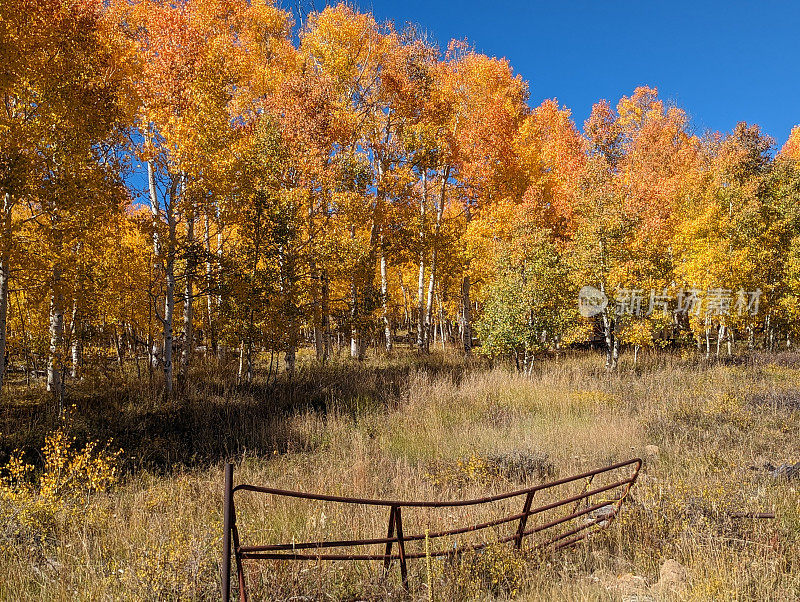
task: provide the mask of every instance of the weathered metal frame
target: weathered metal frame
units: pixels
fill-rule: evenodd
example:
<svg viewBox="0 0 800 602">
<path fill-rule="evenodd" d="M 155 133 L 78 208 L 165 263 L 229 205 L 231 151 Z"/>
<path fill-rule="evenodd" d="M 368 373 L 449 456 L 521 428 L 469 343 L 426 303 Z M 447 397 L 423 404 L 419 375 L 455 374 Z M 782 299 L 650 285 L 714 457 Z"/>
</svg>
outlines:
<svg viewBox="0 0 800 602">
<path fill-rule="evenodd" d="M 222 597 L 224 602 L 230 601 L 231 553 L 235 556 L 240 602 L 246 602 L 247 598 L 242 560 L 383 560 L 385 575 L 389 571 L 392 561 L 398 559 L 403 587 L 408 585 L 407 561 L 411 559 L 445 556 L 481 549 L 496 543 L 513 542 L 516 549 L 520 549 L 526 536 L 544 532 L 605 507 L 611 507 L 609 512 L 535 544 L 532 550 L 552 546 L 557 549 L 573 545 L 606 526 L 615 518 L 641 470 L 642 461 L 639 457 L 555 481 L 506 493 L 467 500 L 441 501 L 409 501 L 356 498 L 300 492 L 245 484 L 233 486 L 233 464 L 226 464 L 224 477 L 222 581 Z M 310 500 L 383 507 L 389 507 L 389 522 L 386 537 L 351 540 L 322 541 L 245 546 L 240 545 L 234 502 L 234 493 L 244 491 Z M 402 508 L 449 508 L 479 505 L 523 496 L 525 496 L 522 512 L 478 524 L 425 534 L 404 535 L 402 524 Z M 491 542 L 428 552 L 405 552 L 405 542 L 452 536 L 481 530 L 519 520 L 515 534 Z M 586 480 L 579 494 L 531 509 L 535 493 L 581 480 Z M 298 550 L 323 550 L 329 548 L 349 548 L 385 544 L 384 554 L 327 554 L 298 552 Z M 528 517 L 574 503 L 571 513 L 543 524 L 527 528 Z M 626 468 L 630 467 L 634 470 L 628 477 L 603 486 L 590 489 L 595 476 Z M 592 504 L 588 503 L 593 496 L 616 489 L 622 489 L 618 497 Z M 397 553 L 392 552 L 393 544 L 397 544 Z"/>
</svg>

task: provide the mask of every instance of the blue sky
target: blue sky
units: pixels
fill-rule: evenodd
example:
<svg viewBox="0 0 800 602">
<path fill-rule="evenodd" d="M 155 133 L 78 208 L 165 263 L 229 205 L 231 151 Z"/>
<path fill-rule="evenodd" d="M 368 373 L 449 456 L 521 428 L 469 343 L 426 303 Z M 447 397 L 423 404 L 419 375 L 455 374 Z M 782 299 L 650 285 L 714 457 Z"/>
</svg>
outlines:
<svg viewBox="0 0 800 602">
<path fill-rule="evenodd" d="M 630 94 L 637 85 L 656 85 L 661 96 L 686 110 L 698 134 L 707 129 L 729 131 L 739 120 L 760 124 L 764 132 L 775 138 L 779 149 L 793 125 L 800 124 L 800 3 L 785 1 L 744 2 L 740 1 L 588 1 L 514 2 L 505 0 L 449 2 L 442 0 L 356 0 L 357 7 L 374 13 L 379 20 L 393 20 L 397 26 L 414 21 L 444 48 L 450 38 L 466 39 L 480 52 L 509 59 L 515 70 L 529 82 L 532 106 L 554 96 L 573 111 L 573 116 L 580 127 L 595 101 L 603 97 L 615 104 L 621 95 Z"/>
</svg>

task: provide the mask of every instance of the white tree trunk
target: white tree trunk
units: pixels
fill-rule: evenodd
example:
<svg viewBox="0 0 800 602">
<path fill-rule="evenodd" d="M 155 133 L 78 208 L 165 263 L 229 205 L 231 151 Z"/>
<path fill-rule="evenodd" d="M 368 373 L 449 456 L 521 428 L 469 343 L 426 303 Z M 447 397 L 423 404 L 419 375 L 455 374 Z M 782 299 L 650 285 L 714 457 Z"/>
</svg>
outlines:
<svg viewBox="0 0 800 602">
<path fill-rule="evenodd" d="M 438 206 L 436 211 L 430 269 L 425 316 L 425 333 L 426 349 L 429 348 L 432 330 L 433 329 L 435 336 L 435 328 L 433 328 L 433 316 L 432 316 L 438 257 L 439 236 L 446 199 L 446 195 L 447 181 L 449 177 L 450 169 L 448 166 L 443 172 Z"/>
<path fill-rule="evenodd" d="M 408 295 L 402 276 L 402 272 L 400 272 L 400 282 L 399 282 L 402 295 L 403 295 L 403 307 L 405 326 L 410 331 L 411 323 L 411 318 L 409 308 L 409 304 Z"/>
<path fill-rule="evenodd" d="M 471 311 L 470 289 L 471 285 L 469 274 L 465 274 L 462 281 L 462 338 L 464 354 L 468 356 L 471 355 L 472 349 Z M 471 214 L 468 204 L 465 210 L 465 220 L 468 225 L 471 220 Z"/>
<path fill-rule="evenodd" d="M 160 239 L 159 233 L 160 219 L 160 207 L 155 179 L 155 172 L 152 162 L 148 160 L 147 165 L 150 207 L 152 216 L 153 228 L 152 238 L 153 246 L 153 254 L 156 271 L 160 270 L 162 262 Z M 149 347 L 150 361 L 151 368 L 156 368 L 160 360 L 161 352 L 157 339 L 153 337 L 152 345 Z M 161 316 L 157 316 L 159 320 Z"/>
<path fill-rule="evenodd" d="M 362 359 L 362 352 L 361 341 L 357 329 L 353 328 L 351 337 L 350 346 L 350 352 L 351 358 L 356 359 Z"/>
<path fill-rule="evenodd" d="M 73 310 L 70 325 L 71 337 L 70 335 L 71 351 L 71 378 L 78 378 L 81 358 L 81 330 L 79 324 L 80 317 L 79 316 L 78 305 L 79 301 L 76 297 L 73 301 Z"/>
<path fill-rule="evenodd" d="M 204 234 L 205 266 L 206 286 L 207 292 L 206 296 L 207 326 L 207 331 L 206 335 L 207 343 L 206 355 L 208 356 L 209 346 L 212 353 L 217 354 L 217 339 L 215 327 L 214 308 L 214 293 L 213 295 L 214 283 L 213 268 L 211 258 L 211 244 L 210 219 L 207 211 L 204 218 L 205 233 Z"/>
<path fill-rule="evenodd" d="M 11 234 L 12 234 L 11 223 L 12 199 L 10 193 L 4 193 L 3 198 L 2 213 L 0 213 L 0 228 L 2 228 L 2 239 L 0 239 L 0 393 L 2 393 L 5 370 L 5 356 L 7 336 L 7 318 L 9 294 L 10 264 L 10 251 L 12 247 Z"/>
<path fill-rule="evenodd" d="M 444 311 L 443 310 L 441 296 L 438 294 L 437 299 L 439 318 L 439 329 L 441 348 L 443 352 L 446 350 L 445 337 Z"/>
<path fill-rule="evenodd" d="M 606 345 L 606 370 L 610 371 L 615 369 L 617 364 L 617 342 L 614 330 L 615 328 L 615 324 L 608 314 L 608 309 L 605 309 L 602 314 L 605 341 Z"/>
<path fill-rule="evenodd" d="M 5 356 L 7 324 L 7 318 L 8 296 L 10 271 L 9 266 L 9 253 L 4 253 L 0 261 L 0 393 L 2 393 L 5 369 Z"/>
<path fill-rule="evenodd" d="M 57 265 L 53 270 L 53 279 L 50 306 L 50 342 L 47 369 L 47 390 L 60 399 L 62 395 L 62 382 L 61 373 L 63 360 L 62 355 L 62 349 L 64 326 L 64 302 L 61 287 L 61 270 Z"/>
<path fill-rule="evenodd" d="M 186 256 L 185 275 L 184 302 L 183 329 L 182 370 L 184 378 L 188 377 L 188 372 L 193 353 L 194 343 L 193 318 L 193 286 L 196 255 L 194 245 L 194 230 L 195 220 L 194 207 L 190 207 L 187 213 Z"/>
<path fill-rule="evenodd" d="M 391 326 L 389 315 L 388 282 L 387 263 L 384 247 L 383 233 L 381 233 L 380 240 L 380 245 L 379 249 L 380 253 L 381 291 L 381 295 L 383 308 L 383 316 L 386 351 L 391 352 L 393 348 L 393 344 Z"/>
<path fill-rule="evenodd" d="M 329 284 L 328 276 L 326 272 L 322 271 L 320 276 L 321 284 L 321 306 L 322 324 L 323 350 L 322 361 L 326 362 L 332 352 L 332 344 L 330 327 Z"/>
<path fill-rule="evenodd" d="M 361 360 L 363 356 L 362 342 L 360 337 L 360 333 L 356 322 L 361 318 L 358 306 L 358 291 L 354 273 L 350 284 L 351 288 L 350 292 L 351 296 L 351 329 L 350 352 L 351 358 Z M 355 226 L 351 226 L 351 239 L 355 240 Z"/>
<path fill-rule="evenodd" d="M 154 224 L 153 235 L 153 244 L 154 254 L 157 265 L 164 269 L 164 316 L 157 316 L 162 325 L 162 341 L 163 347 L 162 356 L 166 395 L 171 396 L 173 389 L 173 320 L 175 305 L 175 265 L 177 249 L 177 222 L 176 209 L 179 181 L 177 176 L 171 176 L 170 189 L 166 195 L 163 214 L 166 221 L 167 229 L 166 249 L 164 249 L 157 231 L 161 225 L 161 211 L 156 187 L 154 167 L 151 161 L 147 162 L 150 199 L 150 206 Z M 153 358 L 157 357 L 154 351 Z"/>
<path fill-rule="evenodd" d="M 217 238 L 216 252 L 217 262 L 217 287 L 218 293 L 216 296 L 216 304 L 217 312 L 221 308 L 223 299 L 222 296 L 223 270 L 222 266 L 223 264 L 224 244 L 223 231 L 223 224 L 221 219 L 219 203 L 215 206 L 216 216 Z M 224 344 L 218 342 L 218 346 L 217 351 L 219 359 L 224 359 L 226 352 L 226 348 Z"/>
<path fill-rule="evenodd" d="M 241 384 L 244 374 L 244 364 L 245 342 L 243 339 L 240 343 L 239 356 L 238 370 L 237 379 L 237 384 Z"/>
<path fill-rule="evenodd" d="M 419 210 L 420 215 L 419 236 L 419 260 L 418 283 L 417 310 L 417 348 L 422 352 L 425 348 L 425 283 L 425 264 L 424 260 L 425 252 L 425 227 L 427 200 L 427 170 L 423 170 L 422 179 L 422 192 Z"/>
<path fill-rule="evenodd" d="M 470 355 L 472 351 L 471 311 L 470 292 L 470 279 L 469 275 L 464 275 L 462 282 L 462 338 L 463 348 L 465 355 Z"/>
<path fill-rule="evenodd" d="M 165 390 L 168 396 L 172 393 L 173 385 L 173 319 L 175 303 L 174 301 L 175 293 L 175 276 L 174 272 L 175 256 L 174 250 L 168 250 L 165 268 L 165 277 L 166 283 L 164 307 L 164 315 L 162 320 L 163 328 L 163 366 L 165 382 Z"/>
</svg>

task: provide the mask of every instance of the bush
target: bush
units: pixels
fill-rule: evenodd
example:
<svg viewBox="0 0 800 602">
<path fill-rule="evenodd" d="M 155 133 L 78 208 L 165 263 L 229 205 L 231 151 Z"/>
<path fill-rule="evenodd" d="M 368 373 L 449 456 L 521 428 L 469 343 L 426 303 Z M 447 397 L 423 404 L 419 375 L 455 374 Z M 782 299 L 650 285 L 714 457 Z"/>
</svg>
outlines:
<svg viewBox="0 0 800 602">
<path fill-rule="evenodd" d="M 59 519 L 83 518 L 92 494 L 106 491 L 119 480 L 119 460 L 122 450 L 111 452 L 96 441 L 90 441 L 80 449 L 75 443 L 75 438 L 67 435 L 68 426 L 65 422 L 57 429 L 46 436 L 42 451 L 43 465 L 38 475 L 35 466 L 26 462 L 20 450 L 14 450 L 6 466 L 0 470 L 0 522 L 3 526 L 0 536 L 0 547 L 6 547 L 12 544 L 32 544 L 40 546 L 53 537 Z"/>
</svg>

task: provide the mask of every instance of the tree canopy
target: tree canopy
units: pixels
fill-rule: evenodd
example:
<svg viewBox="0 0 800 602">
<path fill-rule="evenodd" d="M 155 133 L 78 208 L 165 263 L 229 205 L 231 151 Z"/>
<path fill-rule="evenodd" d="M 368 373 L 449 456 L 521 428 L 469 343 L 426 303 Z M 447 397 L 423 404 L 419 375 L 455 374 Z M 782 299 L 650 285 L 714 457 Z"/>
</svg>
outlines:
<svg viewBox="0 0 800 602">
<path fill-rule="evenodd" d="M 293 372 L 299 348 L 309 345 L 320 363 L 340 351 L 361 359 L 369 346 L 390 351 L 403 342 L 423 353 L 437 345 L 512 357 L 523 370 L 541 353 L 577 343 L 601 343 L 613 369 L 622 344 L 636 349 L 670 345 L 729 346 L 738 338 L 771 348 L 800 334 L 800 125 L 779 153 L 757 125 L 741 123 L 731 132 L 695 133 L 684 110 L 662 100 L 655 88 L 639 87 L 615 103 L 600 99 L 581 128 L 556 98 L 531 107 L 528 86 L 506 60 L 482 55 L 460 41 L 441 49 L 412 27 L 399 29 L 343 4 L 309 14 L 302 24 L 270 2 L 238 0 L 5 0 L 0 7 L 0 93 L 0 354 L 4 370 L 45 371 L 53 394 L 62 395 L 64 378 L 128 359 L 150 374 L 161 373 L 167 395 L 197 357 L 238 359 L 241 380 L 253 380 L 259 352 L 282 355 L 285 370 Z M 578 291 L 587 284 L 605 294 L 609 303 L 591 318 L 578 314 Z"/>
</svg>

